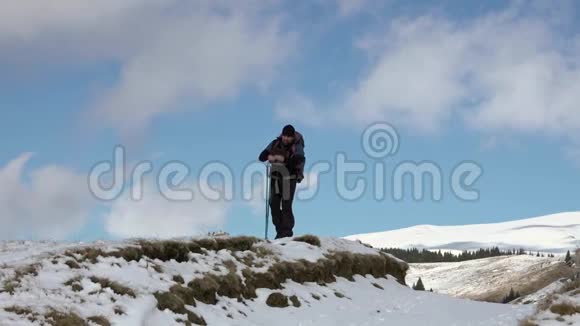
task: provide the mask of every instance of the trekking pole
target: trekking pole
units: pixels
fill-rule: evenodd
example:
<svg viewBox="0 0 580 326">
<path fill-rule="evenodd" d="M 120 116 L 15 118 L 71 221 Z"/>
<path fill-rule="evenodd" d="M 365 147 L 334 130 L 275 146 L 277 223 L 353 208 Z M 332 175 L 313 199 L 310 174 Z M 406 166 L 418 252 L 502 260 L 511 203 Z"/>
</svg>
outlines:
<svg viewBox="0 0 580 326">
<path fill-rule="evenodd" d="M 270 173 L 270 164 L 266 162 L 266 184 L 265 188 L 266 192 L 265 219 L 265 240 L 268 240 L 268 236 L 269 216 L 269 203 L 270 197 L 269 199 L 270 193 L 270 179 L 269 181 Z"/>
</svg>

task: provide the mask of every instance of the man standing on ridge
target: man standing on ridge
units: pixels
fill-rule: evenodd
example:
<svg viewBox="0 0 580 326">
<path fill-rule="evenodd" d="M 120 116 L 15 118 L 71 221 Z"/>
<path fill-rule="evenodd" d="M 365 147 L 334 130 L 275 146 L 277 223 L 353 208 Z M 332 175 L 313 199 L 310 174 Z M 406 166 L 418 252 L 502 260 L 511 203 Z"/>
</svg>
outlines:
<svg viewBox="0 0 580 326">
<path fill-rule="evenodd" d="M 304 140 L 301 134 L 291 125 L 286 125 L 283 129 L 281 135 L 276 138 L 263 150 L 259 156 L 259 160 L 263 162 L 268 161 L 271 163 L 269 204 L 271 209 L 272 220 L 277 232 L 276 239 L 293 236 L 293 229 L 295 222 L 292 207 L 295 192 L 297 183 L 300 183 L 304 177 L 303 173 L 305 161 L 304 144 Z"/>
</svg>

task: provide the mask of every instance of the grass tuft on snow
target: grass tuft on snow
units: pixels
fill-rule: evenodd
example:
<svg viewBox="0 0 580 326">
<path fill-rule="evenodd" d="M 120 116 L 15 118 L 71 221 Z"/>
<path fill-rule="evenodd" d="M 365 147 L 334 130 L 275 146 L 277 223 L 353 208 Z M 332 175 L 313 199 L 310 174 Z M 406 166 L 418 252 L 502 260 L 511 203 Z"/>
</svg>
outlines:
<svg viewBox="0 0 580 326">
<path fill-rule="evenodd" d="M 164 262 L 174 260 L 177 262 L 185 262 L 190 261 L 190 253 L 203 253 L 209 251 L 229 250 L 233 252 L 251 250 L 254 244 L 262 240 L 252 237 L 240 236 L 242 237 L 220 238 L 210 238 L 196 239 L 188 241 L 166 240 L 138 240 L 135 244 L 121 248 L 111 252 L 107 252 L 99 248 L 87 247 L 67 251 L 65 255 L 75 259 L 79 262 L 83 262 L 88 261 L 94 264 L 98 262 L 98 257 L 111 257 L 122 258 L 128 261 L 138 261 L 146 257 L 153 260 L 158 259 Z"/>
<path fill-rule="evenodd" d="M 100 284 L 101 288 L 103 289 L 107 288 L 111 289 L 114 293 L 122 296 L 127 295 L 133 298 L 137 298 L 135 293 L 131 288 L 124 286 L 117 282 L 109 280 L 110 279 L 95 277 L 97 276 L 93 276 L 89 279 L 94 283 Z"/>
<path fill-rule="evenodd" d="M 304 242 L 317 247 L 321 247 L 321 243 L 320 239 L 316 236 L 312 235 L 304 235 L 302 236 L 301 236 L 293 238 L 294 241 Z"/>
<path fill-rule="evenodd" d="M 20 286 L 21 281 L 26 277 L 33 277 L 38 276 L 38 271 L 40 267 L 40 264 L 30 264 L 15 270 L 14 275 L 11 279 L 4 280 L 2 289 L 0 289 L 0 293 L 5 292 L 10 293 L 8 294 L 14 295 L 15 292 Z"/>
<path fill-rule="evenodd" d="M 280 308 L 284 308 L 289 306 L 288 301 L 288 297 L 283 294 L 279 292 L 274 292 L 269 295 L 266 301 L 266 304 L 271 307 Z"/>
<path fill-rule="evenodd" d="M 205 319 L 192 312 L 185 307 L 186 303 L 180 296 L 172 292 L 168 292 L 160 293 L 159 292 L 154 294 L 155 297 L 158 303 L 157 308 L 162 311 L 168 310 L 181 315 L 186 315 L 188 323 L 193 323 L 199 325 L 206 325 Z"/>
<path fill-rule="evenodd" d="M 553 313 L 564 316 L 565 315 L 573 315 L 579 313 L 580 315 L 580 306 L 570 303 L 558 303 L 560 304 L 555 304 L 550 307 L 550 311 Z"/>
<path fill-rule="evenodd" d="M 297 296 L 295 295 L 291 295 L 293 296 L 289 296 L 291 297 L 289 298 L 292 303 L 294 307 L 298 308 L 301 307 L 301 304 Z"/>
<path fill-rule="evenodd" d="M 52 310 L 45 315 L 45 319 L 49 325 L 54 326 L 82 326 L 89 325 L 81 317 L 76 314 L 72 312 L 66 312 L 68 313 L 61 312 L 54 310 Z"/>
</svg>

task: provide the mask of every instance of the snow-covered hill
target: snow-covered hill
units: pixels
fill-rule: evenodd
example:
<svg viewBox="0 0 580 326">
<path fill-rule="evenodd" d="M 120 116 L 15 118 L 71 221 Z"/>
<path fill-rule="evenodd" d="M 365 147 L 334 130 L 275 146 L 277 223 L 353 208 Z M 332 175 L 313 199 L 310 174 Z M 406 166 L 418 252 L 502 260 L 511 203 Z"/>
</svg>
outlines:
<svg viewBox="0 0 580 326">
<path fill-rule="evenodd" d="M 347 239 L 358 240 L 371 245 L 376 248 L 384 248 L 388 247 L 407 248 L 415 247 L 419 248 L 449 250 L 474 250 L 498 246 L 501 249 L 512 249 L 524 248 L 529 250 L 558 253 L 563 253 L 570 249 L 580 246 L 580 212 L 569 212 L 501 223 L 451 226 L 420 225 L 397 230 L 348 236 Z"/>
<path fill-rule="evenodd" d="M 407 284 L 416 283 L 419 277 L 427 289 L 431 288 L 436 292 L 448 294 L 453 296 L 478 300 L 501 302 L 502 298 L 507 295 L 511 288 L 523 295 L 533 294 L 560 279 L 573 276 L 574 269 L 566 265 L 561 258 L 547 258 L 524 255 L 518 256 L 503 256 L 452 263 L 431 263 L 411 264 L 406 279 Z"/>
<path fill-rule="evenodd" d="M 0 325 L 41 325 L 46 322 L 52 325 L 118 325 L 129 326 L 202 324 L 215 325 L 452 325 L 513 325 L 533 312 L 531 306 L 491 304 L 459 299 L 440 294 L 414 291 L 403 285 L 407 263 L 352 241 L 330 238 L 320 239 L 320 243 L 309 238 L 304 241 L 284 239 L 267 242 L 252 238 L 221 238 L 183 239 L 171 241 L 141 241 L 110 243 L 70 244 L 47 242 L 5 242 L 0 244 Z"/>
</svg>

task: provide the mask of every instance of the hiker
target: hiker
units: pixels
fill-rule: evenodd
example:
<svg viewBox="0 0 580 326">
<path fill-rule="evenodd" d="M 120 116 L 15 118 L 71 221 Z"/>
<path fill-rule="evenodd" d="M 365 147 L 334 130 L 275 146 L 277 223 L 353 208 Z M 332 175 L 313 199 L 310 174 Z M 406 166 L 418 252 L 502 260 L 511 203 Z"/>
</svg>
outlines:
<svg viewBox="0 0 580 326">
<path fill-rule="evenodd" d="M 283 129 L 281 135 L 275 139 L 263 150 L 259 156 L 259 160 L 263 162 L 268 161 L 271 163 L 270 182 L 270 195 L 269 203 L 271 210 L 272 220 L 277 232 L 276 239 L 293 236 L 293 229 L 295 222 L 292 207 L 295 192 L 297 183 L 300 183 L 304 179 L 303 171 L 305 162 L 304 145 L 304 141 L 302 135 L 291 125 L 286 125 Z"/>
</svg>

